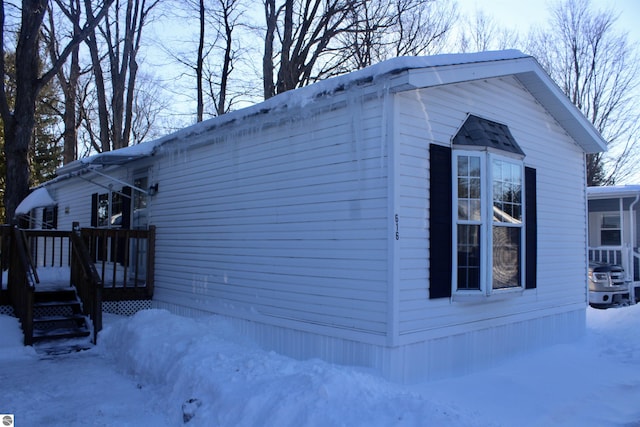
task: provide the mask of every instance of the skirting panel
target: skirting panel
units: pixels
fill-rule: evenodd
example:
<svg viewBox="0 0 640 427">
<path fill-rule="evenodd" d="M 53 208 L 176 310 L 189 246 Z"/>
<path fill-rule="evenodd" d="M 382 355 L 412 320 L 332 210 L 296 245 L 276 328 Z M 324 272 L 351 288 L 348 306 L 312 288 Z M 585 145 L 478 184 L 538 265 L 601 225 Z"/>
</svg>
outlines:
<svg viewBox="0 0 640 427">
<path fill-rule="evenodd" d="M 266 350 L 273 351 L 301 360 L 316 358 L 332 363 L 364 367 L 373 370 L 389 380 L 402 383 L 413 383 L 440 379 L 467 374 L 494 366 L 514 356 L 532 351 L 546 346 L 574 341 L 583 335 L 586 321 L 585 308 L 529 320 L 525 320 L 434 339 L 397 347 L 387 347 L 364 343 L 234 318 L 224 317 L 230 321 L 239 332 L 259 343 Z M 207 312 L 155 301 L 154 307 L 167 309 L 175 314 L 192 317 L 212 314 Z"/>
<path fill-rule="evenodd" d="M 575 341 L 583 335 L 586 327 L 586 308 L 573 311 L 548 315 L 543 317 L 509 323 L 459 334 L 429 340 L 387 350 L 389 356 L 387 365 L 382 367 L 384 376 L 395 381 L 407 383 L 429 380 L 434 380 L 463 375 L 496 366 L 517 355 L 525 354 L 548 346 Z"/>
<path fill-rule="evenodd" d="M 9 305 L 0 305 L 0 315 L 3 315 L 14 316 L 14 314 L 13 307 Z"/>
<path fill-rule="evenodd" d="M 129 316 L 133 315 L 139 311 L 147 309 L 150 309 L 152 305 L 151 300 L 127 300 L 123 301 L 103 301 L 102 306 L 103 312 L 124 316 Z"/>
</svg>

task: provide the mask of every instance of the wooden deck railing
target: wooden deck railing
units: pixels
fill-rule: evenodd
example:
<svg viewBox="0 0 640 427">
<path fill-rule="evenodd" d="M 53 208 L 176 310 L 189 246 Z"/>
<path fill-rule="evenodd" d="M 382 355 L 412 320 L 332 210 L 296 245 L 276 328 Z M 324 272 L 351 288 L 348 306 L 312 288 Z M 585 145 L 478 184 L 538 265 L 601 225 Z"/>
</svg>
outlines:
<svg viewBox="0 0 640 427">
<path fill-rule="evenodd" d="M 89 252 L 82 237 L 81 236 L 79 230 L 74 230 L 69 234 L 73 256 L 71 262 L 71 285 L 75 286 L 78 296 L 82 302 L 83 310 L 83 314 L 91 319 L 93 327 L 93 333 L 92 342 L 97 344 L 97 334 L 102 328 L 102 282 L 90 257 Z"/>
<path fill-rule="evenodd" d="M 116 229 L 78 228 L 91 260 L 104 287 L 103 299 L 112 301 L 136 299 L 148 299 L 153 296 L 154 282 L 155 227 L 151 226 L 148 230 L 132 230 Z M 72 268 L 72 232 L 53 230 L 23 230 L 29 242 L 29 254 L 37 268 Z"/>
<path fill-rule="evenodd" d="M 105 295 L 109 295 L 109 300 L 132 299 L 147 299 L 153 297 L 154 285 L 155 231 L 155 226 L 150 226 L 148 230 L 133 230 L 82 228 L 81 233 L 88 247 L 89 253 L 103 282 Z"/>
<path fill-rule="evenodd" d="M 35 267 L 29 253 L 27 241 L 23 231 L 14 227 L 11 237 L 11 243 L 9 251 L 9 256 L 10 260 L 8 285 L 9 297 L 13 304 L 15 314 L 20 320 L 24 335 L 24 345 L 31 345 L 33 342 L 33 306 L 35 286 L 39 281 Z"/>
</svg>

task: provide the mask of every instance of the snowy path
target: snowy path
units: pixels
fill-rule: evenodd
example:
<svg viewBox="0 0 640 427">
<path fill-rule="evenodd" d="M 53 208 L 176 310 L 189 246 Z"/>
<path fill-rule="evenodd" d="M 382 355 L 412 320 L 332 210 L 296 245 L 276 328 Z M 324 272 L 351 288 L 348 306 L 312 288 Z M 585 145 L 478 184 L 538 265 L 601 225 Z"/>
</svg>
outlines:
<svg viewBox="0 0 640 427">
<path fill-rule="evenodd" d="M 59 356 L 43 358 L 36 354 L 18 359 L 0 359 L 0 413 L 12 412 L 12 408 L 25 408 L 15 413 L 15 427 L 30 426 L 153 426 L 162 427 L 168 425 L 165 417 L 157 415 L 157 410 L 152 406 L 150 397 L 155 392 L 147 387 L 139 386 L 129 377 L 117 372 L 114 363 L 102 356 L 95 350 Z"/>
</svg>

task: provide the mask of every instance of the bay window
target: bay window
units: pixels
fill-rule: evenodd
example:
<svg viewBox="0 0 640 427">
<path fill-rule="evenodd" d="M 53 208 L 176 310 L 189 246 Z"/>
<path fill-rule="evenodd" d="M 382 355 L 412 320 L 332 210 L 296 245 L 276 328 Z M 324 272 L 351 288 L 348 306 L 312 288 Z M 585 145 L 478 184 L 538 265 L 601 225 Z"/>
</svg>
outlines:
<svg viewBox="0 0 640 427">
<path fill-rule="evenodd" d="M 523 246 L 524 237 L 523 214 L 523 166 L 521 161 L 485 151 L 454 150 L 454 170 L 456 174 L 454 186 L 454 204 L 457 208 L 454 231 L 455 251 L 454 285 L 457 292 L 471 291 L 488 295 L 497 290 L 521 288 L 523 283 Z"/>
<path fill-rule="evenodd" d="M 507 126 L 469 114 L 466 120 L 452 140 L 451 146 L 431 144 L 429 150 L 429 198 L 429 273 L 429 299 L 451 298 L 463 300 L 500 294 L 504 295 L 537 287 L 537 170 L 524 164 L 525 154 L 516 142 Z"/>
</svg>

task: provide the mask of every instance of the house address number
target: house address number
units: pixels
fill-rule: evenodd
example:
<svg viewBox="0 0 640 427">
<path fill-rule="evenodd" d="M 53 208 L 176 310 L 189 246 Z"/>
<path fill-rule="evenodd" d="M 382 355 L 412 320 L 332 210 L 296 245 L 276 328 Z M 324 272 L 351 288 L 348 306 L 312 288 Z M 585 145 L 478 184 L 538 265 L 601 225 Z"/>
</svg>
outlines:
<svg viewBox="0 0 640 427">
<path fill-rule="evenodd" d="M 395 214 L 395 239 L 398 240 L 400 239 L 399 230 L 399 215 L 397 214 Z"/>
</svg>

